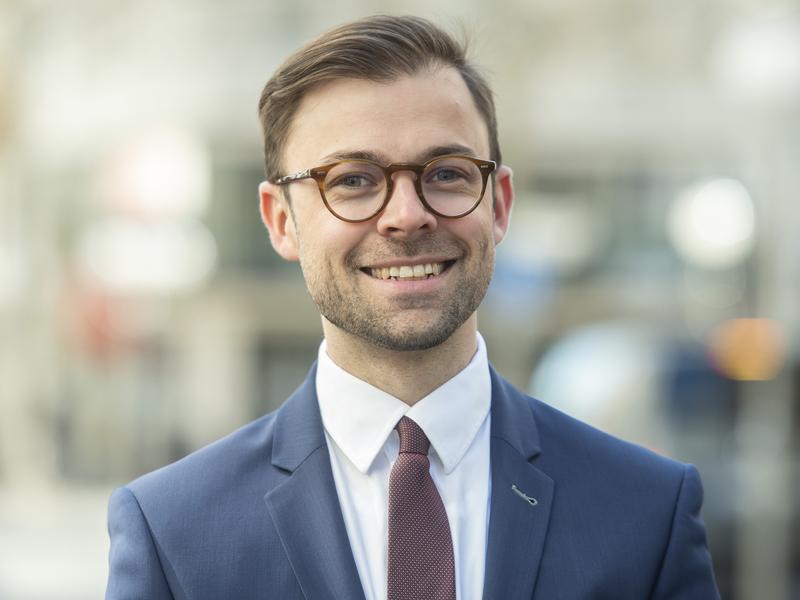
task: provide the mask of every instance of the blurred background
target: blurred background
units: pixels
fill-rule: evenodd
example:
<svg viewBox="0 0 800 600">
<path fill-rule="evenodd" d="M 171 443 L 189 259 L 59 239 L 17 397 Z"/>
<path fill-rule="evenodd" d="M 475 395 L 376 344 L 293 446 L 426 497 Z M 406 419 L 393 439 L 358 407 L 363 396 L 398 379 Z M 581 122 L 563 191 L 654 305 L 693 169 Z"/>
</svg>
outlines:
<svg viewBox="0 0 800 600">
<path fill-rule="evenodd" d="M 473 37 L 473 57 L 484 66 L 496 91 L 504 159 L 514 170 L 518 194 L 510 235 L 500 249 L 495 277 L 479 321 L 495 366 L 522 389 L 603 429 L 699 467 L 706 486 L 704 513 L 719 584 L 726 599 L 800 599 L 800 471 L 798 457 L 800 282 L 800 8 L 791 0 L 578 0 L 310 1 L 214 1 L 4 0 L 0 5 L 0 599 L 100 599 L 107 574 L 106 500 L 114 486 L 168 463 L 274 408 L 303 378 L 322 337 L 318 318 L 296 267 L 274 256 L 257 213 L 256 187 L 263 175 L 256 105 L 261 87 L 288 52 L 329 27 L 372 12 L 415 13 Z"/>
</svg>

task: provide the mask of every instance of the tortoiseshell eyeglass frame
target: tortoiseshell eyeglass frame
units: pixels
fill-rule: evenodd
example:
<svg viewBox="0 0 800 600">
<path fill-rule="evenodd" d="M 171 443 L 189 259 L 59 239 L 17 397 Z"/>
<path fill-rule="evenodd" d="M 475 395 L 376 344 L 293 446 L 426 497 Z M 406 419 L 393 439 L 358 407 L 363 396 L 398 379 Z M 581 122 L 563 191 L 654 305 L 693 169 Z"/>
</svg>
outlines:
<svg viewBox="0 0 800 600">
<path fill-rule="evenodd" d="M 395 163 L 385 166 L 366 159 L 348 159 L 321 166 L 278 178 L 273 183 L 277 185 L 284 185 L 306 179 L 314 179 L 317 183 L 320 195 L 325 206 L 332 215 L 345 222 L 358 223 L 370 220 L 383 211 L 390 200 L 393 190 L 393 174 L 400 171 L 412 171 L 415 175 L 415 189 L 419 198 L 426 210 L 439 217 L 450 219 L 462 218 L 475 210 L 484 196 L 489 175 L 497 168 L 496 162 L 463 155 L 446 155 L 436 157 L 423 164 L 403 163 Z M 356 219 L 346 218 L 336 213 L 331 207 L 325 195 L 324 182 L 329 171 L 342 163 L 364 163 L 377 167 L 383 172 L 386 182 L 385 197 L 377 209 L 367 217 Z M 424 196 L 421 182 L 423 173 L 432 165 L 440 161 L 453 158 L 464 159 L 471 162 L 477 166 L 482 176 L 482 184 L 481 191 L 474 203 L 468 210 L 456 215 L 449 215 L 436 211 L 427 201 Z"/>
</svg>

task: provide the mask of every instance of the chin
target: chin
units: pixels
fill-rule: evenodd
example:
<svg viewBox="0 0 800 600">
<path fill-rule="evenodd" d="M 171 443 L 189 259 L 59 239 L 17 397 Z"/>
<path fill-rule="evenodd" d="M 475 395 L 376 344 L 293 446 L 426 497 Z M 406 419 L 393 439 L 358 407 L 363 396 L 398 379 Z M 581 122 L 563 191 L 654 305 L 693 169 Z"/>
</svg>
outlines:
<svg viewBox="0 0 800 600">
<path fill-rule="evenodd" d="M 385 320 L 361 318 L 345 319 L 336 318 L 337 314 L 325 317 L 338 328 L 356 337 L 373 346 L 387 350 L 401 352 L 408 352 L 428 350 L 446 342 L 466 319 L 453 319 L 455 315 L 439 312 L 435 315 L 417 315 L 413 314 L 396 315 L 397 323 Z M 410 321 L 416 325 L 409 327 Z"/>
</svg>

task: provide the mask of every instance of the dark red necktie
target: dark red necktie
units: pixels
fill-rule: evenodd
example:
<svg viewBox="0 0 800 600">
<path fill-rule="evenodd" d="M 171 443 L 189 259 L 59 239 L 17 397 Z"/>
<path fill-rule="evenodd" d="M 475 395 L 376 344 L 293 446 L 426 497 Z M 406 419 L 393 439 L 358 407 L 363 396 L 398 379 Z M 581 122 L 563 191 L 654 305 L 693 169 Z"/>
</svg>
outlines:
<svg viewBox="0 0 800 600">
<path fill-rule="evenodd" d="M 400 452 L 390 474 L 388 521 L 388 600 L 455 600 L 454 556 L 451 535 L 446 512 L 440 496 L 430 475 L 430 464 L 427 456 L 430 443 L 421 428 L 411 419 L 403 416 L 396 426 L 400 439 Z"/>
</svg>

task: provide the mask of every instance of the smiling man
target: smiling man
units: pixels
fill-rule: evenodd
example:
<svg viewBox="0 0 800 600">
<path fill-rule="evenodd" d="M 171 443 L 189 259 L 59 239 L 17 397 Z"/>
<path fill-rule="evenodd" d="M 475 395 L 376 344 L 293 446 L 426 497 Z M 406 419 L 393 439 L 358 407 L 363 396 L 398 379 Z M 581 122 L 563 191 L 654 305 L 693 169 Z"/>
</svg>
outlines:
<svg viewBox="0 0 800 600">
<path fill-rule="evenodd" d="M 275 250 L 286 260 L 299 261 L 310 294 L 320 311 L 325 340 L 305 382 L 280 408 L 218 442 L 114 492 L 109 509 L 110 571 L 107 598 L 435 599 L 705 599 L 718 597 L 699 513 L 703 493 L 696 470 L 605 435 L 518 392 L 490 367 L 475 315 L 491 279 L 496 249 L 508 229 L 513 196 L 510 168 L 502 164 L 491 90 L 453 38 L 422 18 L 377 16 L 350 23 L 323 35 L 291 56 L 265 85 L 259 107 L 265 142 L 266 180 L 259 188 L 261 213 Z"/>
</svg>

